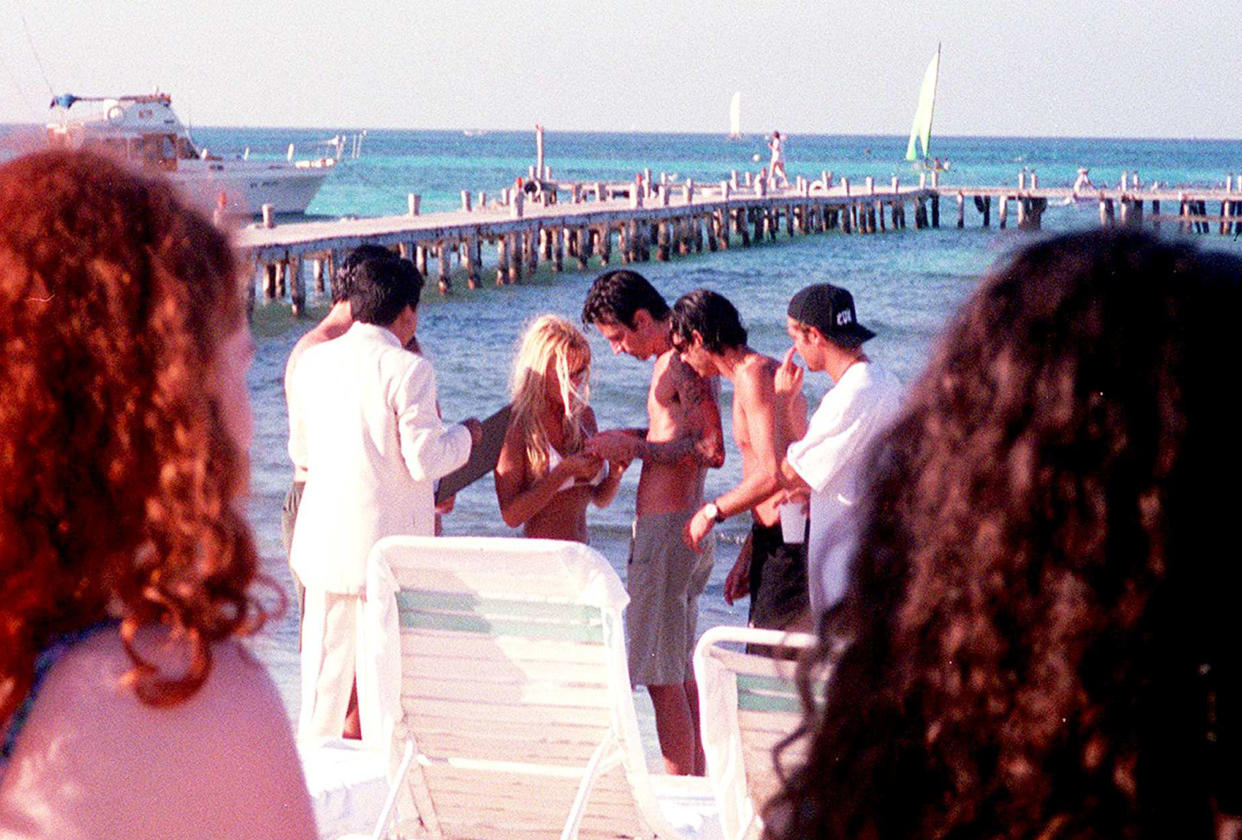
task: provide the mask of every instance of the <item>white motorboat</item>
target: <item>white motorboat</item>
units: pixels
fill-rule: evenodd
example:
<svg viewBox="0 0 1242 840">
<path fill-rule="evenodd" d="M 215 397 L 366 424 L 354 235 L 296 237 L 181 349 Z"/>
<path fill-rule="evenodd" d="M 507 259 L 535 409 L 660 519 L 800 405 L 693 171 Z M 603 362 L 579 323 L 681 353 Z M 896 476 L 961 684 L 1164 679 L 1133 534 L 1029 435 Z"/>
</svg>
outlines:
<svg viewBox="0 0 1242 840">
<path fill-rule="evenodd" d="M 220 210 L 229 215 L 257 215 L 270 203 L 276 213 L 304 213 L 338 159 L 330 156 L 294 161 L 291 149 L 287 160 L 252 160 L 247 156 L 225 159 L 198 148 L 172 109 L 170 95 L 159 91 L 146 95 L 110 97 L 79 97 L 68 93 L 55 97 L 50 106 L 60 111 L 60 120 L 47 123 L 47 140 L 52 147 L 95 149 L 115 155 L 138 166 L 162 171 L 180 186 L 190 202 L 208 212 Z M 69 111 L 76 103 L 92 103 L 95 107 Z"/>
</svg>

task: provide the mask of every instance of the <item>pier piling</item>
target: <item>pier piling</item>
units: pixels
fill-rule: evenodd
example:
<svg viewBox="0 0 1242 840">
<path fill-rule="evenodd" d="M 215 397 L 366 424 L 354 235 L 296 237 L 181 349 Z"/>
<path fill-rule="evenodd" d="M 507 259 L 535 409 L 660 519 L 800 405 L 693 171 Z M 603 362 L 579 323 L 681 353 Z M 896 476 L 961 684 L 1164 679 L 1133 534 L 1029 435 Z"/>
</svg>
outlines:
<svg viewBox="0 0 1242 840">
<path fill-rule="evenodd" d="M 295 313 L 306 311 L 308 281 L 322 294 L 343 254 L 364 241 L 399 250 L 428 278 L 428 252 L 435 258 L 437 287 L 448 294 L 457 275 L 471 288 L 478 287 L 485 255 L 496 254 L 496 284 L 515 283 L 538 272 L 541 259 L 551 272 L 563 272 L 567 255 L 586 271 L 594 253 L 602 266 L 610 263 L 614 230 L 622 264 L 656 259 L 662 261 L 704 251 L 728 250 L 740 240 L 743 247 L 835 230 L 848 234 L 875 234 L 907 227 L 907 202 L 913 205 L 915 229 L 939 228 L 941 196 L 952 196 L 957 206 L 956 228 L 965 228 L 966 202 L 972 199 L 984 228 L 991 227 L 993 201 L 998 202 L 998 228 L 1007 228 L 1009 200 L 1016 202 L 1019 228 L 1038 229 L 1050 198 L 1057 206 L 1077 196 L 1066 187 L 1041 188 L 1036 172 L 1018 171 L 1018 187 L 940 187 L 938 179 L 921 172 L 918 187 L 902 187 L 895 176 L 882 188 L 869 176 L 855 185 L 826 171 L 813 181 L 797 176 L 790 187 L 777 189 L 747 174 L 748 187 L 738 188 L 738 174 L 714 184 L 679 183 L 665 173 L 653 179 L 645 169 L 630 182 L 555 182 L 544 167 L 539 200 L 530 200 L 521 189 L 503 190 L 503 202 L 489 204 L 485 192 L 460 191 L 460 207 L 421 216 L 421 197 L 408 192 L 406 214 L 374 219 L 343 218 L 337 222 L 277 223 L 269 211 L 260 223 L 234 232 L 239 247 L 256 270 L 247 296 L 262 294 L 269 300 L 288 298 Z M 1095 194 L 1101 226 L 1176 223 L 1184 232 L 1232 234 L 1242 229 L 1242 180 L 1230 173 L 1219 186 L 1200 189 L 1161 190 L 1156 182 L 1139 194 L 1137 173 L 1125 172 L 1123 190 L 1102 189 Z M 1177 215 L 1162 215 L 1161 206 L 1177 200 Z M 557 203 L 561 191 L 573 199 Z M 1145 212 L 1144 201 L 1151 201 L 1150 218 Z M 1209 204 L 1220 211 L 1209 217 Z"/>
</svg>

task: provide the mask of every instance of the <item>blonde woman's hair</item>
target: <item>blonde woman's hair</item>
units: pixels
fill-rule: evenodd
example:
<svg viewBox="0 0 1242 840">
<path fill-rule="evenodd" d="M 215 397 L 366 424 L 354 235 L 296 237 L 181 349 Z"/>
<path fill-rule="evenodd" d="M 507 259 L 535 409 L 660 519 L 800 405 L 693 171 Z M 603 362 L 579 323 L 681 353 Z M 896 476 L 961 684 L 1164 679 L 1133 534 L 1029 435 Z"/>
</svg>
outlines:
<svg viewBox="0 0 1242 840">
<path fill-rule="evenodd" d="M 565 408 L 563 420 L 566 444 L 565 455 L 578 451 L 583 443 L 582 415 L 589 402 L 589 380 L 576 389 L 570 377 L 571 371 L 580 364 L 590 365 L 591 355 L 589 343 L 581 331 L 568 320 L 557 315 L 545 314 L 534 319 L 523 333 L 511 376 L 511 391 L 513 406 L 511 422 L 519 429 L 525 441 L 527 459 L 534 476 L 547 472 L 550 445 L 548 432 L 540 418 L 539 408 L 546 395 L 545 375 L 551 362 L 557 376 L 562 403 Z"/>
</svg>

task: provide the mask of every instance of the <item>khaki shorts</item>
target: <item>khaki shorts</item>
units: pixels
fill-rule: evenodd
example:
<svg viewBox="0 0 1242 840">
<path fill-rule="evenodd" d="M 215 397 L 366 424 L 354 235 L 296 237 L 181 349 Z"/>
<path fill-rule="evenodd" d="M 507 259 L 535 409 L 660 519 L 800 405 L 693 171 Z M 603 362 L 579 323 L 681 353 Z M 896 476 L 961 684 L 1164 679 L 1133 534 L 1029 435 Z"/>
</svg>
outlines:
<svg viewBox="0 0 1242 840">
<path fill-rule="evenodd" d="M 676 512 L 643 515 L 634 521 L 625 583 L 631 600 L 626 612 L 627 642 L 631 685 L 679 685 L 691 679 L 693 647 L 695 643 L 699 596 L 706 586 L 714 561 L 714 538 L 707 538 L 703 553 L 694 552 L 682 539 L 683 528 L 696 509 Z"/>
</svg>

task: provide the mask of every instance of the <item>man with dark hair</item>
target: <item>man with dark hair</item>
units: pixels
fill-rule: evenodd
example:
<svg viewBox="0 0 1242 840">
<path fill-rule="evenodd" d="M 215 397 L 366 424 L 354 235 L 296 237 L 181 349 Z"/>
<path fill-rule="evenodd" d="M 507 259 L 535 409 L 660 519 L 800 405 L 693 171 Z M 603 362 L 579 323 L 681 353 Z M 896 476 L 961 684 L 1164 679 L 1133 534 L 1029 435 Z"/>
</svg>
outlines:
<svg viewBox="0 0 1242 840">
<path fill-rule="evenodd" d="M 353 322 L 349 298 L 353 285 L 353 273 L 360 263 L 368 259 L 396 258 L 396 254 L 381 246 L 365 244 L 356 248 L 347 255 L 336 271 L 331 284 L 331 306 L 324 318 L 297 341 L 291 351 L 285 368 L 284 385 L 288 415 L 291 431 L 297 420 L 291 389 L 292 373 L 303 352 L 310 347 L 336 338 L 344 334 Z M 306 466 L 295 462 L 293 480 L 282 510 L 282 541 L 287 557 L 290 553 L 298 508 L 306 479 Z M 302 587 L 295 574 L 294 579 L 300 610 L 302 598 Z"/>
<path fill-rule="evenodd" d="M 785 543 L 780 522 L 779 507 L 785 495 L 777 488 L 757 497 L 755 488 L 769 482 L 791 437 L 784 409 L 779 405 L 774 381 L 779 362 L 748 347 L 747 333 L 732 302 L 710 290 L 696 290 L 680 298 L 674 305 L 670 321 L 670 339 L 683 361 L 704 377 L 725 376 L 734 386 L 733 433 L 742 457 L 742 482 L 703 507 L 686 523 L 686 540 L 696 548 L 716 524 L 749 509 L 753 518 L 748 552 L 744 546 L 726 580 L 725 595 L 727 602 L 750 594 L 749 621 L 755 627 L 783 629 L 792 625 L 807 609 L 807 589 L 804 551 L 800 545 Z M 800 394 L 789 397 L 805 411 L 805 401 Z"/>
<path fill-rule="evenodd" d="M 354 320 L 363 323 L 377 325 L 391 325 L 404 315 L 416 315 L 424 280 L 410 260 L 395 258 L 386 258 L 374 260 L 365 260 L 356 268 L 354 282 L 349 294 L 349 301 Z M 415 333 L 411 328 L 408 337 L 413 337 Z"/>
<path fill-rule="evenodd" d="M 284 385 L 288 418 L 292 437 L 294 426 L 300 423 L 292 392 L 292 373 L 303 352 L 310 347 L 336 338 L 344 334 L 353 322 L 349 300 L 355 270 L 366 259 L 397 259 L 394 253 L 378 245 L 363 244 L 354 249 L 343 259 L 330 284 L 331 306 L 324 318 L 296 341 L 285 367 Z M 299 650 L 301 642 L 301 617 L 304 611 L 304 586 L 292 568 L 292 543 L 297 514 L 306 482 L 306 466 L 295 461 L 292 482 L 283 504 L 281 518 L 283 547 L 290 562 L 290 571 L 294 586 L 299 614 Z"/>
<path fill-rule="evenodd" d="M 630 676 L 633 685 L 646 685 L 653 704 L 660 747 L 668 773 L 703 775 L 704 761 L 699 725 L 698 694 L 690 659 L 696 639 L 697 602 L 710 574 L 714 555 L 710 545 L 701 553 L 691 550 L 680 537 L 686 522 L 701 503 L 705 469 L 722 465 L 724 454 L 718 402 L 712 385 L 681 362 L 669 343 L 667 303 L 645 278 L 630 270 L 603 273 L 593 284 L 583 308 L 583 323 L 595 325 L 616 353 L 624 352 L 641 360 L 656 357 L 647 400 L 649 428 L 604 431 L 587 441 L 587 451 L 611 462 L 643 461 L 625 583 L 632 599 L 626 613 Z"/>
<path fill-rule="evenodd" d="M 655 323 L 666 325 L 670 309 L 661 294 L 639 273 L 625 269 L 607 271 L 594 281 L 583 307 L 582 319 L 585 324 L 619 324 L 632 330 L 638 330 L 637 315 L 644 309 Z"/>
<path fill-rule="evenodd" d="M 432 535 L 434 531 L 433 481 L 462 465 L 481 435 L 477 419 L 448 427 L 438 417 L 434 371 L 426 359 L 403 348 L 416 334 L 422 278 L 409 260 L 388 257 L 364 260 L 355 268 L 349 299 L 354 323 L 342 337 L 308 349 L 292 374 L 292 391 L 301 420 L 290 439 L 290 455 L 307 468 L 307 482 L 292 546 L 292 566 L 306 587 L 302 664 L 302 707 L 299 731 L 302 736 L 360 735 L 351 688 L 354 682 L 358 608 L 365 583 L 365 559 L 378 538 L 395 534 Z"/>
</svg>

